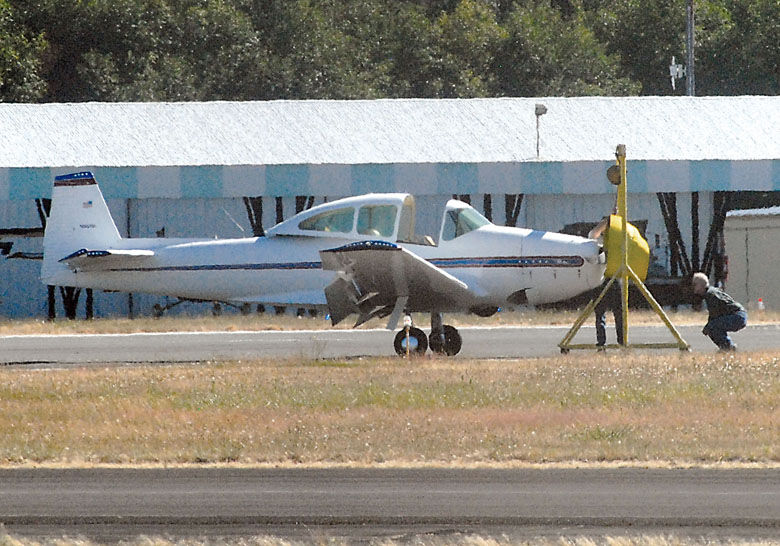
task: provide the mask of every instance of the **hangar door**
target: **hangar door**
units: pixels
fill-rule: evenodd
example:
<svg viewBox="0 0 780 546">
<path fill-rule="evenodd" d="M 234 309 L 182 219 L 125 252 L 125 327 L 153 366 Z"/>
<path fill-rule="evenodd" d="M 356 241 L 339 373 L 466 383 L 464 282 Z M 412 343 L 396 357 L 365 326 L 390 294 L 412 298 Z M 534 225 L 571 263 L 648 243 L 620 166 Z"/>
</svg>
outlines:
<svg viewBox="0 0 780 546">
<path fill-rule="evenodd" d="M 780 234 L 780 208 L 760 209 L 745 211 L 733 211 L 728 214 L 724 226 L 725 248 L 729 261 L 729 270 L 726 289 L 735 299 L 747 305 L 749 309 L 755 309 L 760 297 L 768 309 L 780 310 L 780 268 L 777 263 Z"/>
</svg>

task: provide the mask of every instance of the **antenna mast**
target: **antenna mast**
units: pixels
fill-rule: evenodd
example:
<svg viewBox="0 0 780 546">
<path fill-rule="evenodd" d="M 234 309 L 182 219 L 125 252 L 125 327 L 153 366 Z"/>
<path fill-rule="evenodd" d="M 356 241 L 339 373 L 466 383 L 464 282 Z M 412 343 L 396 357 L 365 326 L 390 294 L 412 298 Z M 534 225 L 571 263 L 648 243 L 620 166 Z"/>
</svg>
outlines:
<svg viewBox="0 0 780 546">
<path fill-rule="evenodd" d="M 694 60 L 694 29 L 695 25 L 694 6 L 694 0 L 687 0 L 687 7 L 687 65 L 686 69 L 687 81 L 686 96 L 695 96 L 695 83 Z"/>
</svg>

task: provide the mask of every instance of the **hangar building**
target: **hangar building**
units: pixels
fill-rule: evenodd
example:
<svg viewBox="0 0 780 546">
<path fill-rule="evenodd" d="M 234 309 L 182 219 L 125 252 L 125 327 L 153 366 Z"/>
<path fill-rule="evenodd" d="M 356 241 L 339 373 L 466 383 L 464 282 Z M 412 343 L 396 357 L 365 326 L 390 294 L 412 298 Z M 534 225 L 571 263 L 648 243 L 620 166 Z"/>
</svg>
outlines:
<svg viewBox="0 0 780 546">
<path fill-rule="evenodd" d="M 735 210 L 728 213 L 724 226 L 725 248 L 729 258 L 729 293 L 740 302 L 748 302 L 750 308 L 758 310 L 759 298 L 765 308 L 780 309 L 780 270 L 777 266 L 778 250 L 780 250 L 780 207 L 769 207 L 760 209 Z"/>
<path fill-rule="evenodd" d="M 64 308 L 97 316 L 150 313 L 158 297 L 98 293 L 79 299 L 65 288 L 49 289 L 38 282 L 42 237 L 54 176 L 87 169 L 94 172 L 123 236 L 220 237 L 252 236 L 303 208 L 329 199 L 369 192 L 398 191 L 414 193 L 421 205 L 455 195 L 470 202 L 496 223 L 556 231 L 581 232 L 607 214 L 614 204 L 614 190 L 604 175 L 620 142 L 628 147 L 629 219 L 643 229 L 653 251 L 651 278 L 673 279 L 698 268 L 715 273 L 730 191 L 780 191 L 780 97 L 742 97 L 500 98 L 496 99 L 138 103 L 0 104 L 0 122 L 6 143 L 0 151 L 0 247 L 5 259 L 0 262 L 0 317 L 62 316 Z"/>
</svg>

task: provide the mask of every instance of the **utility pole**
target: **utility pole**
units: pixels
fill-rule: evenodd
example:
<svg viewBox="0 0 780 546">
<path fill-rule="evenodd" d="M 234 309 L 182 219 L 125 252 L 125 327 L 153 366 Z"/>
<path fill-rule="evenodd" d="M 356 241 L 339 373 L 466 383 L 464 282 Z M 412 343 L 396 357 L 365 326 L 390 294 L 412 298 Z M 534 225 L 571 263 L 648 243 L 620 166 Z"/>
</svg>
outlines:
<svg viewBox="0 0 780 546">
<path fill-rule="evenodd" d="M 695 83 L 694 60 L 694 29 L 695 25 L 694 4 L 694 0 L 687 0 L 687 7 L 687 65 L 686 69 L 687 83 L 686 96 L 695 96 Z"/>
</svg>

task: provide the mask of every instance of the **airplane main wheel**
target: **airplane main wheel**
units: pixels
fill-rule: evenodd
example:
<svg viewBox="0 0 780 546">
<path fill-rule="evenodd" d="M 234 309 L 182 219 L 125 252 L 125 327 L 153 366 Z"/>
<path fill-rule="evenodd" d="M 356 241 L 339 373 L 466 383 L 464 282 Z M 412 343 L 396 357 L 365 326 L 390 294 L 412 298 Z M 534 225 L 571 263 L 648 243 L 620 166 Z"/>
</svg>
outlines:
<svg viewBox="0 0 780 546">
<path fill-rule="evenodd" d="M 429 344 L 432 351 L 438 353 L 453 356 L 460 352 L 462 345 L 462 339 L 458 331 L 455 327 L 448 325 L 443 325 L 443 336 L 441 330 L 437 329 L 432 330 L 429 339 Z"/>
<path fill-rule="evenodd" d="M 408 345 L 410 355 L 420 356 L 424 354 L 428 347 L 428 342 L 427 337 L 423 331 L 414 327 L 409 328 Z M 400 356 L 406 356 L 407 352 L 407 337 L 406 330 L 402 329 L 396 334 L 394 342 L 394 346 L 396 353 Z"/>
</svg>

